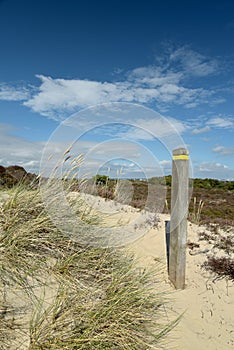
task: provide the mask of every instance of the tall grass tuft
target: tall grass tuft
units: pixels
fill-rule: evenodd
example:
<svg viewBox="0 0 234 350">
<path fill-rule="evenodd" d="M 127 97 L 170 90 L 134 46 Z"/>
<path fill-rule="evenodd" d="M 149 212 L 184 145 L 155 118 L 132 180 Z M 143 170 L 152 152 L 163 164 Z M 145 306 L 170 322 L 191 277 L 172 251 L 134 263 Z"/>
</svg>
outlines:
<svg viewBox="0 0 234 350">
<path fill-rule="evenodd" d="M 65 242 L 63 236 L 52 223 L 45 210 L 38 190 L 28 190 L 23 186 L 19 185 L 9 192 L 10 196 L 8 200 L 4 202 L 0 209 L 1 211 L 0 226 L 1 230 L 0 241 L 0 248 L 1 252 L 0 259 L 0 270 L 1 278 L 12 280 L 19 284 L 24 284 L 29 276 L 35 276 L 35 273 L 45 265 L 49 256 L 54 257 L 63 252 Z"/>
<path fill-rule="evenodd" d="M 204 203 L 201 199 L 198 203 L 196 196 L 195 198 L 194 196 L 193 201 L 193 205 L 192 210 L 193 211 L 189 212 L 189 219 L 196 224 L 200 224 L 201 217 L 201 213 L 204 205 Z"/>
<path fill-rule="evenodd" d="M 152 289 L 152 277 L 145 272 L 141 273 L 134 268 L 135 262 L 131 258 L 117 256 L 114 265 L 111 259 L 111 252 L 103 252 L 106 258 L 101 258 L 101 251 L 99 252 L 100 259 L 99 266 L 94 265 L 89 261 L 87 272 L 94 272 L 84 279 L 90 282 L 90 288 L 86 283 L 86 289 L 70 277 L 75 271 L 71 272 L 69 266 L 64 275 L 69 274 L 69 284 L 61 283 L 53 303 L 44 309 L 42 301 L 36 309 L 30 324 L 30 349 L 83 349 L 87 350 L 106 349 L 110 350 L 119 349 L 159 349 L 163 338 L 175 325 L 178 320 L 166 325 L 163 321 L 163 306 L 166 300 L 163 294 Z"/>
<path fill-rule="evenodd" d="M 137 263 L 133 257 L 126 256 L 120 251 L 109 248 L 85 247 L 59 231 L 49 217 L 41 199 L 39 189 L 18 185 L 9 192 L 9 198 L 1 205 L 0 236 L 0 349 L 19 349 L 42 350 L 46 349 L 117 350 L 137 350 L 159 349 L 165 336 L 175 325 L 179 321 L 169 322 L 164 313 L 166 297 L 161 288 L 157 288 L 153 282 L 160 279 L 158 270 L 153 273 L 143 272 L 137 268 Z M 92 215 L 88 212 L 88 221 L 92 221 Z M 9 317 L 11 311 L 14 311 L 13 317 Z"/>
</svg>

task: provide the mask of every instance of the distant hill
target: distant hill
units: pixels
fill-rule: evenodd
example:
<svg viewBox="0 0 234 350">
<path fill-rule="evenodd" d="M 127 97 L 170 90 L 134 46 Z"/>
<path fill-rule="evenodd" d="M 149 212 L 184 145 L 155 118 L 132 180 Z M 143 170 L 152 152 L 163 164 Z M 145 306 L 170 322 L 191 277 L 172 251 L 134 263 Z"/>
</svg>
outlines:
<svg viewBox="0 0 234 350">
<path fill-rule="evenodd" d="M 23 167 L 16 165 L 5 167 L 1 165 L 0 166 L 0 187 L 3 187 L 10 188 L 20 182 L 23 183 L 27 184 L 35 182 L 36 184 L 37 180 L 37 175 L 30 173 L 27 172 Z"/>
</svg>

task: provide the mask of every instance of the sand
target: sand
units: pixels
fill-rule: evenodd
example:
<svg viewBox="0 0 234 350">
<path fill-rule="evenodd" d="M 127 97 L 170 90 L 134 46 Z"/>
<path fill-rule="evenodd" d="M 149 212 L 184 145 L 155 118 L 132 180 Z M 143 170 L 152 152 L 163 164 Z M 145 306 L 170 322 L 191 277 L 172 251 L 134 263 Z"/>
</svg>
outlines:
<svg viewBox="0 0 234 350">
<path fill-rule="evenodd" d="M 160 272 L 158 276 L 160 283 L 164 290 L 170 292 L 169 299 L 166 309 L 168 316 L 168 320 L 172 320 L 183 313 L 183 315 L 179 323 L 167 337 L 165 349 L 192 350 L 230 350 L 234 348 L 234 283 L 225 279 L 217 279 L 215 275 L 201 268 L 201 265 L 206 261 L 209 254 L 227 254 L 215 248 L 213 243 L 205 240 L 199 240 L 199 233 L 207 231 L 205 228 L 188 222 L 188 241 L 200 244 L 199 248 L 187 249 L 186 276 L 186 286 L 184 290 L 175 290 L 168 278 L 166 255 L 165 230 L 165 220 L 170 220 L 170 215 L 158 214 L 153 228 L 147 224 L 150 216 L 152 224 L 152 215 L 135 209 L 127 205 L 122 205 L 111 201 L 107 201 L 99 197 L 95 197 L 88 195 L 82 195 L 88 205 L 92 207 L 95 211 L 103 216 L 106 220 L 106 225 L 112 226 L 116 224 L 124 230 L 128 229 L 134 233 L 136 231 L 135 237 L 131 235 L 133 242 L 129 242 L 120 249 L 126 250 L 134 254 L 139 260 L 139 264 L 146 269 L 154 266 L 161 266 Z M 141 229 L 146 222 L 146 229 L 144 233 Z M 78 195 L 73 193 L 70 195 L 73 199 Z M 26 350 L 25 344 L 18 348 Z M 137 221 L 137 229 L 132 230 L 136 225 Z M 11 295 L 15 298 L 17 293 Z M 158 288 L 158 284 L 155 284 L 155 288 Z M 155 224 L 158 219 L 158 225 Z"/>
<path fill-rule="evenodd" d="M 203 231 L 204 229 L 192 224 L 188 225 L 188 239 L 193 242 L 199 242 L 200 248 L 193 251 L 197 255 L 190 255 L 191 250 L 187 249 L 186 276 L 186 286 L 184 290 L 175 290 L 172 284 L 169 282 L 166 265 L 164 222 L 168 218 L 161 214 L 161 222 L 158 230 L 156 229 L 150 231 L 142 238 L 132 244 L 131 249 L 141 258 L 142 264 L 146 267 L 154 263 L 156 259 L 160 259 L 164 266 L 163 279 L 166 287 L 172 292 L 170 306 L 170 318 L 177 315 L 184 313 L 180 322 L 176 328 L 168 335 L 168 343 L 173 349 L 188 350 L 195 350 L 199 349 L 214 350 L 226 350 L 234 348 L 234 283 L 225 279 L 221 280 L 217 280 L 215 275 L 201 269 L 201 266 L 207 258 L 207 254 L 211 253 L 212 247 L 206 242 L 202 244 L 198 239 L 198 233 Z M 209 253 L 201 253 L 208 249 Z"/>
<path fill-rule="evenodd" d="M 186 261 L 186 286 L 184 290 L 176 290 L 170 282 L 168 278 L 167 267 L 165 233 L 165 221 L 170 219 L 170 215 L 159 214 L 160 221 L 157 228 L 147 229 L 146 234 L 139 238 L 134 242 L 128 244 L 123 248 L 134 253 L 139 259 L 141 265 L 145 268 L 149 268 L 160 261 L 162 268 L 160 274 L 165 290 L 170 292 L 170 300 L 167 306 L 168 319 L 171 320 L 179 315 L 183 314 L 180 322 L 167 338 L 167 344 L 166 349 L 191 350 L 230 350 L 234 348 L 234 283 L 226 279 L 217 279 L 217 276 L 206 270 L 200 267 L 207 259 L 208 255 L 231 256 L 216 248 L 214 248 L 214 244 L 205 240 L 199 240 L 199 233 L 210 232 L 205 228 L 188 222 L 188 233 L 187 238 L 188 242 L 199 243 L 199 248 L 191 249 L 187 248 Z M 124 228 L 131 227 L 131 220 L 134 224 L 137 216 L 140 217 L 141 213 L 131 207 L 114 203 L 100 198 L 96 198 L 88 197 L 92 203 L 94 208 L 101 212 L 112 212 L 113 208 L 118 211 L 118 215 L 123 217 L 123 222 L 129 222 Z M 226 233 L 222 231 L 219 233 L 225 235 Z"/>
</svg>

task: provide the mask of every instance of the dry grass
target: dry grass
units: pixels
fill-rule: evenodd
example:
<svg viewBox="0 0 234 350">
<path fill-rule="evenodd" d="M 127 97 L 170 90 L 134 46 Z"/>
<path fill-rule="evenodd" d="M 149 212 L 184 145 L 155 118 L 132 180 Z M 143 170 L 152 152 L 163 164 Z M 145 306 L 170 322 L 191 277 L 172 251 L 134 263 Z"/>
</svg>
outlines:
<svg viewBox="0 0 234 350">
<path fill-rule="evenodd" d="M 192 211 L 190 211 L 188 216 L 190 221 L 194 222 L 195 224 L 199 225 L 201 220 L 201 215 L 204 204 L 204 202 L 200 199 L 198 203 L 197 198 L 198 197 L 194 197 L 193 200 L 193 207 Z"/>
<path fill-rule="evenodd" d="M 0 313 L 0 349 L 75 349 L 92 350 L 96 349 L 135 350 L 158 349 L 164 337 L 179 320 L 170 323 L 164 316 L 165 295 L 159 290 L 152 289 L 152 278 L 157 280 L 157 272 L 156 277 L 136 269 L 137 265 L 133 258 L 125 256 L 119 252 L 112 249 L 88 248 L 81 245 L 61 233 L 49 218 L 41 200 L 39 191 L 30 189 L 19 185 L 8 192 L 10 196 L 0 208 L 1 212 L 0 231 Z M 20 300 L 24 301 L 24 305 L 20 309 L 17 297 L 12 297 L 12 290 L 17 290 L 16 295 L 21 295 Z M 53 289 L 49 303 L 45 295 L 52 291 L 51 281 L 53 281 Z M 87 219 L 92 221 L 92 215 L 88 213 Z M 12 301 L 11 307 L 8 300 Z"/>
<path fill-rule="evenodd" d="M 130 259 L 127 264 L 125 259 L 125 264 L 121 266 L 117 265 L 110 270 L 108 274 L 105 266 L 103 275 L 100 277 L 99 273 L 90 277 L 94 282 L 90 288 L 84 288 L 80 285 L 76 283 L 64 284 L 60 285 L 60 287 L 53 303 L 45 310 L 39 305 L 31 321 L 30 334 L 31 341 L 30 345 L 30 349 L 118 349 L 157 349 L 159 340 L 175 325 L 162 326 L 162 305 L 165 301 L 163 295 L 150 291 L 148 283 L 149 277 L 145 273 L 141 274 L 134 269 Z"/>
</svg>

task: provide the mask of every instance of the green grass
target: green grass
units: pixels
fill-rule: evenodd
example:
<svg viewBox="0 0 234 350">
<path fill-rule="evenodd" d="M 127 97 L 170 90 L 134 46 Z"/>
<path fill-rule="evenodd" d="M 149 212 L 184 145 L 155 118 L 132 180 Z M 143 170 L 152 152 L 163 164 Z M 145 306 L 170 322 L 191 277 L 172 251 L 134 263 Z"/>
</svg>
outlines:
<svg viewBox="0 0 234 350">
<path fill-rule="evenodd" d="M 30 189 L 25 186 L 18 185 L 8 191 L 9 197 L 0 208 L 1 213 L 0 228 L 0 349 L 17 349 L 21 342 L 25 345 L 24 349 L 75 349 L 90 350 L 94 349 L 125 350 L 138 350 L 159 349 L 167 333 L 177 324 L 179 319 L 169 322 L 165 314 L 165 307 L 168 295 L 164 293 L 159 284 L 156 286 L 151 282 L 160 279 L 159 265 L 153 272 L 143 272 L 139 269 L 134 257 L 125 256 L 123 252 L 114 249 L 87 247 L 83 246 L 59 231 L 50 219 L 44 207 L 38 189 Z M 84 215 L 90 224 L 92 220 L 92 213 L 80 210 L 79 215 Z M 24 305 L 19 308 L 17 297 L 12 296 L 13 289 Z M 50 300 L 46 297 L 51 293 Z"/>
</svg>

